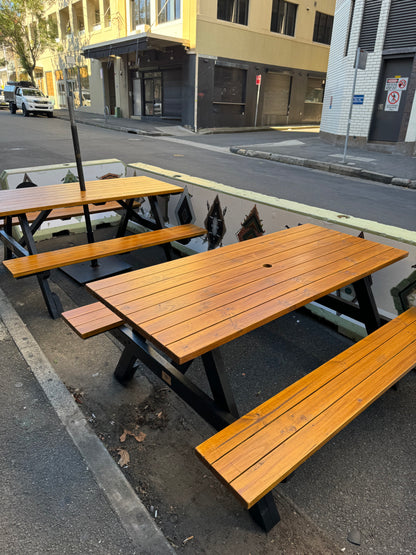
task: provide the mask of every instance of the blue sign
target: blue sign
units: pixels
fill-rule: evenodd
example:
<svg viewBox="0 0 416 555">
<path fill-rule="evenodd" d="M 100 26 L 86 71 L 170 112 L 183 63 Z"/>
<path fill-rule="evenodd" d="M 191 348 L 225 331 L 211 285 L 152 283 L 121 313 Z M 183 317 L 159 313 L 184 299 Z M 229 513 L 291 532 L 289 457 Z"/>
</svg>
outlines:
<svg viewBox="0 0 416 555">
<path fill-rule="evenodd" d="M 363 105 L 364 101 L 364 95 L 353 95 L 353 104 L 356 105 Z"/>
</svg>

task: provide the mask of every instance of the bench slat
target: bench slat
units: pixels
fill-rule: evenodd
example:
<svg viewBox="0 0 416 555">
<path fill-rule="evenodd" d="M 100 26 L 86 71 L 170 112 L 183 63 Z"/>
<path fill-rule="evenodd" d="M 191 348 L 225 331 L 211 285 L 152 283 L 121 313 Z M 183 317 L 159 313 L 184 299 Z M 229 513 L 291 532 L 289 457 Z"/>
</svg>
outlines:
<svg viewBox="0 0 416 555">
<path fill-rule="evenodd" d="M 196 448 L 197 454 L 234 493 L 248 509 L 252 506 L 382 394 L 416 365 L 416 309 L 412 308 L 405 313 L 350 348 L 237 421 Z"/>
<path fill-rule="evenodd" d="M 400 331 L 413 322 L 411 315 L 406 312 L 353 345 L 354 349 L 350 348 L 342 352 L 334 358 L 308 374 L 256 408 L 207 440 L 197 448 L 209 464 L 214 462 L 251 436 L 258 430 L 267 425 L 287 410 L 288 406 L 296 405 L 337 375 L 342 369 L 359 361 L 370 352 L 390 339 Z"/>
<path fill-rule="evenodd" d="M 88 261 L 112 255 L 130 252 L 141 248 L 145 248 L 183 239 L 201 236 L 206 233 L 206 230 L 192 224 L 187 224 L 169 228 L 165 228 L 129 236 L 121 237 L 93 243 L 66 248 L 60 250 L 42 253 L 2 261 L 15 278 L 22 277 L 72 264 Z"/>
<path fill-rule="evenodd" d="M 85 339 L 117 327 L 123 323 L 121 319 L 112 311 L 100 302 L 96 302 L 91 304 L 73 309 L 62 313 L 62 317 L 69 325 L 81 338 Z"/>
</svg>

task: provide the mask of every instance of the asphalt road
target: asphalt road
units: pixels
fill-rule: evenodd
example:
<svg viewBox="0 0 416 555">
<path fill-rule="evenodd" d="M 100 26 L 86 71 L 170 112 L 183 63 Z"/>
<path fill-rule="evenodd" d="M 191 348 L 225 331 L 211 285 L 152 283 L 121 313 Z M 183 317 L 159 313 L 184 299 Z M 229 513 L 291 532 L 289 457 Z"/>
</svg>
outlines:
<svg viewBox="0 0 416 555">
<path fill-rule="evenodd" d="M 229 152 L 229 146 L 272 142 L 288 136 L 278 131 L 195 136 L 191 134 L 178 137 L 158 137 L 140 136 L 79 124 L 78 129 L 82 159 L 87 160 L 118 158 L 127 163 L 144 162 L 167 169 L 205 178 L 243 189 L 250 190 L 310 205 L 333 210 L 395 226 L 416 230 L 415 206 L 416 191 L 327 173 L 300 167 L 290 166 L 260 159 L 242 157 Z M 13 116 L 3 109 L 0 113 L 0 170 L 60 163 L 74 162 L 74 155 L 69 121 L 39 117 L 24 118 L 19 114 Z"/>
</svg>

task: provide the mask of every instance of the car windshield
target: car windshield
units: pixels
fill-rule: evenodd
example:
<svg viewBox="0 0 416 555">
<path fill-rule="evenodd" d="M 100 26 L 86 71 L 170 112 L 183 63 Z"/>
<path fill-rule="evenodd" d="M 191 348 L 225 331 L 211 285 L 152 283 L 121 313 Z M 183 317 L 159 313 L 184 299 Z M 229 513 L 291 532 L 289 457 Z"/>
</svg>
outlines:
<svg viewBox="0 0 416 555">
<path fill-rule="evenodd" d="M 29 89 L 22 89 L 22 94 L 28 96 L 33 96 L 44 97 L 45 95 L 40 91 L 36 89 L 32 89 L 28 88 Z"/>
</svg>

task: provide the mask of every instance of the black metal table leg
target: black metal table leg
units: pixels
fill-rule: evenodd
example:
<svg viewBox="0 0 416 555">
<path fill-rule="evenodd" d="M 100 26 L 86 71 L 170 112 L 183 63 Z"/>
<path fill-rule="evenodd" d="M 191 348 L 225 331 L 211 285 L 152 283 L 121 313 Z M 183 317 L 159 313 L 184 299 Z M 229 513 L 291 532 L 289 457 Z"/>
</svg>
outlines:
<svg viewBox="0 0 416 555">
<path fill-rule="evenodd" d="M 353 284 L 362 317 L 362 320 L 365 325 L 368 334 L 370 334 L 381 326 L 381 321 L 371 287 L 369 276 L 357 281 Z"/>
<path fill-rule="evenodd" d="M 207 377 L 209 382 L 214 399 L 218 406 L 230 413 L 237 419 L 239 416 L 235 401 L 232 392 L 231 387 L 227 378 L 223 359 L 219 348 L 202 355 L 202 359 Z"/>
<path fill-rule="evenodd" d="M 251 508 L 249 510 L 250 515 L 257 524 L 261 527 L 267 532 L 271 530 L 280 520 L 280 516 L 273 497 L 272 492 L 269 492 Z"/>
<path fill-rule="evenodd" d="M 36 275 L 44 299 L 51 317 L 55 319 L 59 317 L 62 312 L 62 305 L 58 296 L 51 291 L 48 279 L 51 273 L 47 272 L 44 272 Z M 27 218 L 25 214 L 20 214 L 18 217 L 25 243 L 27 247 L 29 254 L 36 254 L 37 252 L 35 242 Z"/>
<path fill-rule="evenodd" d="M 8 215 L 5 219 L 4 231 L 7 236 L 12 237 L 12 217 Z M 9 246 L 5 243 L 4 244 L 4 259 L 6 260 L 12 258 L 12 251 Z"/>
<path fill-rule="evenodd" d="M 135 364 L 136 358 L 140 361 L 166 384 L 207 422 L 218 430 L 224 428 L 235 420 L 234 415 L 223 409 L 215 400 L 211 398 L 184 375 L 189 364 L 175 366 L 168 361 L 140 336 L 125 325 L 119 328 L 112 330 L 113 335 L 119 339 L 125 347 L 115 372 L 116 379 L 125 385 L 132 378 L 136 370 Z"/>
<path fill-rule="evenodd" d="M 125 235 L 128 223 L 131 218 L 131 214 L 133 210 L 133 206 L 135 199 L 129 199 L 125 204 L 124 208 L 124 212 L 121 218 L 118 228 L 117 232 L 116 237 L 122 237 Z"/>
</svg>

